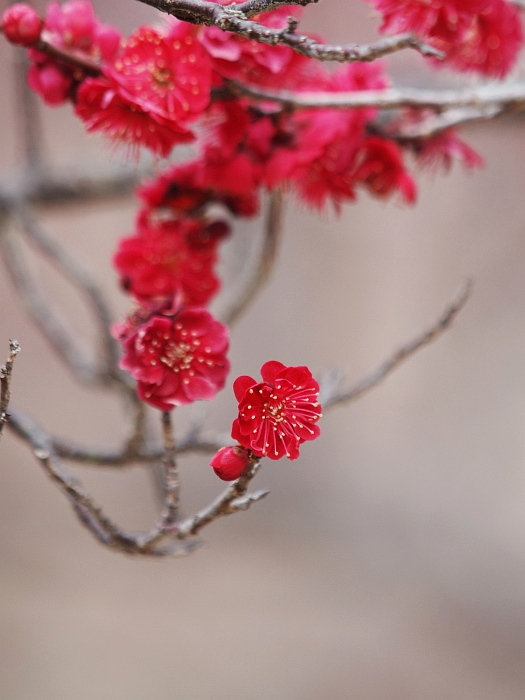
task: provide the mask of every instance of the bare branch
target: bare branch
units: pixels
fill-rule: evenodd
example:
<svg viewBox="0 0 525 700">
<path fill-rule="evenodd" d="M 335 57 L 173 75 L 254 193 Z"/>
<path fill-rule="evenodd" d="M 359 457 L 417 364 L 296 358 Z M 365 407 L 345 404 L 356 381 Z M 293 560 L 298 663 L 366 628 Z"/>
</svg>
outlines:
<svg viewBox="0 0 525 700">
<path fill-rule="evenodd" d="M 324 93 L 320 92 L 300 92 L 267 90 L 253 86 L 249 86 L 230 80 L 227 85 L 237 94 L 243 94 L 261 100 L 270 100 L 289 108 L 351 108 L 374 107 L 380 109 L 393 109 L 405 107 L 422 108 L 432 108 L 438 110 L 460 107 L 469 107 L 481 109 L 487 106 L 497 106 L 508 111 L 523 111 L 525 107 L 525 82 L 483 85 L 479 87 L 454 90 L 436 90 L 413 88 L 390 88 L 383 90 L 374 90 Z"/>
<path fill-rule="evenodd" d="M 164 508 L 158 523 L 150 532 L 133 534 L 124 531 L 106 516 L 102 509 L 74 476 L 70 473 L 54 450 L 53 439 L 30 419 L 21 420 L 19 416 L 15 416 L 15 430 L 23 435 L 33 449 L 35 455 L 48 475 L 67 496 L 80 520 L 102 544 L 118 551 L 133 555 L 156 556 L 178 556 L 188 554 L 201 544 L 197 541 L 181 543 L 176 541 L 194 537 L 203 527 L 219 518 L 248 509 L 255 502 L 265 497 L 270 491 L 263 490 L 247 495 L 249 484 L 259 469 L 259 458 L 253 458 L 243 475 L 229 486 L 215 501 L 198 513 L 182 521 L 177 521 L 179 486 L 175 458 L 175 447 L 169 414 L 163 414 L 165 485 Z M 169 543 L 161 545 L 167 538 Z"/>
<path fill-rule="evenodd" d="M 5 364 L 0 367 L 0 438 L 2 433 L 4 425 L 10 418 L 10 416 L 7 411 L 9 404 L 11 392 L 10 390 L 11 378 L 14 361 L 16 356 L 20 350 L 20 346 L 17 340 L 10 340 L 9 343 L 10 349 L 8 358 Z"/>
<path fill-rule="evenodd" d="M 394 131 L 390 129 L 382 135 L 400 142 L 411 141 L 418 139 L 425 139 L 438 134 L 443 131 L 470 123 L 494 119 L 514 111 L 504 106 L 487 105 L 479 108 L 468 107 L 456 109 L 452 108 L 441 113 L 430 116 L 415 124 L 404 124 Z"/>
<path fill-rule="evenodd" d="M 3 181 L 0 186 L 0 203 L 5 207 L 10 207 L 20 202 L 28 202 L 42 204 L 59 204 L 85 200 L 89 201 L 108 198 L 131 192 L 143 176 L 151 175 L 151 167 L 139 167 L 131 172 L 125 171 L 115 167 L 99 173 L 88 172 L 82 173 L 74 172 L 58 176 L 52 172 L 32 171 L 17 178 L 10 172 L 9 181 Z"/>
<path fill-rule="evenodd" d="M 58 457 L 70 461 L 88 465 L 94 467 L 107 467 L 124 468 L 138 464 L 149 466 L 162 460 L 164 452 L 162 446 L 143 444 L 131 449 L 129 439 L 122 447 L 112 448 L 79 444 L 64 438 L 50 435 L 31 417 L 18 410 L 12 410 L 8 428 L 23 440 L 31 444 L 36 436 L 40 436 Z M 189 435 L 177 445 L 175 450 L 177 455 L 193 453 L 212 454 L 225 445 L 234 444 L 228 434 L 214 434 L 207 432 L 196 436 Z"/>
<path fill-rule="evenodd" d="M 282 230 L 283 196 L 281 191 L 276 190 L 271 194 L 265 220 L 262 246 L 255 259 L 251 262 L 244 282 L 241 289 L 234 289 L 230 300 L 226 302 L 226 308 L 217 314 L 226 325 L 232 325 L 249 305 L 267 281 L 271 273 L 277 254 L 278 245 Z"/>
<path fill-rule="evenodd" d="M 63 323 L 47 303 L 42 295 L 41 291 L 35 283 L 27 267 L 23 254 L 11 231 L 4 225 L 0 231 L 0 243 L 8 271 L 12 281 L 29 316 L 60 357 L 78 379 L 85 383 L 96 384 L 101 381 L 97 370 L 89 360 L 81 355 Z"/>
<path fill-rule="evenodd" d="M 176 456 L 175 442 L 171 414 L 170 412 L 162 412 L 162 422 L 164 445 L 164 455 L 163 459 L 164 475 L 164 509 L 161 518 L 165 527 L 171 527 L 177 521 L 180 497 L 180 487 L 178 470 Z"/>
<path fill-rule="evenodd" d="M 89 274 L 54 241 L 50 239 L 27 208 L 20 204 L 11 210 L 14 216 L 22 225 L 26 234 L 35 247 L 68 279 L 83 293 L 90 307 L 98 329 L 98 333 L 103 350 L 104 364 L 98 371 L 98 382 L 107 383 L 110 379 L 123 382 L 123 375 L 118 368 L 119 349 L 117 343 L 110 333 L 110 327 L 113 319 L 108 306 L 99 288 Z"/>
<path fill-rule="evenodd" d="M 262 491 L 246 496 L 249 485 L 260 467 L 260 458 L 253 458 L 245 471 L 236 481 L 232 482 L 222 494 L 207 507 L 196 514 L 184 520 L 178 524 L 177 538 L 182 539 L 195 535 L 204 527 L 217 519 L 248 508 L 252 503 L 265 497 L 270 491 Z"/>
<path fill-rule="evenodd" d="M 471 294 L 473 284 L 471 280 L 467 280 L 457 296 L 449 305 L 434 325 L 397 350 L 392 356 L 376 369 L 373 373 L 356 384 L 349 387 L 343 386 L 342 377 L 338 376 L 330 377 L 322 386 L 320 397 L 320 401 L 325 410 L 334 406 L 355 400 L 377 385 L 390 374 L 403 362 L 409 358 L 421 348 L 440 337 L 451 325 L 458 314 L 464 307 Z"/>
</svg>

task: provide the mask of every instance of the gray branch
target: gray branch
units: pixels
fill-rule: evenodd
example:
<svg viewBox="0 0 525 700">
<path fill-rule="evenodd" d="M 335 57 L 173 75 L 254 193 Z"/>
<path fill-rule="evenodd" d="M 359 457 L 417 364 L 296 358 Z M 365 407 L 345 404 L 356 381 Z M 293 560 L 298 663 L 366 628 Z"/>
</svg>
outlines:
<svg viewBox="0 0 525 700">
<path fill-rule="evenodd" d="M 0 438 L 2 433 L 4 425 L 11 418 L 8 412 L 8 408 L 11 394 L 11 379 L 13 366 L 16 355 L 20 352 L 20 344 L 15 339 L 8 342 L 10 348 L 8 358 L 4 366 L 0 366 Z"/>
<path fill-rule="evenodd" d="M 374 388 L 404 362 L 422 348 L 440 337 L 451 325 L 470 297 L 473 284 L 471 280 L 467 280 L 454 300 L 450 303 L 436 322 L 429 328 L 398 349 L 391 357 L 384 362 L 371 374 L 352 386 L 346 386 L 341 375 L 337 372 L 327 377 L 321 385 L 320 401 L 324 410 L 355 400 Z"/>
<path fill-rule="evenodd" d="M 248 271 L 240 289 L 234 289 L 230 299 L 226 300 L 225 308 L 218 313 L 220 319 L 226 324 L 230 326 L 237 320 L 254 299 L 268 280 L 274 265 L 278 250 L 278 246 L 282 231 L 283 197 L 281 191 L 277 190 L 271 193 L 264 225 L 262 246 L 252 263 L 248 262 Z"/>
</svg>

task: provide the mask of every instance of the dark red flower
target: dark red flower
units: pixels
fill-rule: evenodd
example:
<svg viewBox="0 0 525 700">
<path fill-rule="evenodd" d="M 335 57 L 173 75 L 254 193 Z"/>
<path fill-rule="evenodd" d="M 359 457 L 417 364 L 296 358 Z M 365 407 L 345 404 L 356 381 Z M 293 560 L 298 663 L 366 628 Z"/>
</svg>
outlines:
<svg viewBox="0 0 525 700">
<path fill-rule="evenodd" d="M 0 24 L 6 38 L 12 43 L 24 46 L 30 46 L 34 44 L 39 40 L 43 24 L 43 21 L 33 7 L 23 3 L 16 3 L 5 10 L 2 16 Z"/>
<path fill-rule="evenodd" d="M 216 245 L 221 234 L 227 233 L 220 228 L 216 237 L 204 222 L 194 219 L 182 218 L 167 221 L 153 222 L 147 219 L 139 223 L 138 233 L 134 236 L 122 239 L 113 260 L 114 265 L 121 277 L 121 283 L 124 289 L 134 295 L 137 300 L 144 302 L 166 299 L 176 293 L 180 294 L 181 302 L 187 305 L 198 306 L 206 304 L 219 289 L 219 281 L 213 272 L 217 260 Z"/>
<path fill-rule="evenodd" d="M 258 197 L 255 191 L 238 194 L 236 190 L 229 189 L 226 182 L 212 183 L 208 181 L 205 160 L 201 158 L 192 162 L 171 166 L 152 181 L 140 186 L 137 191 L 138 196 L 151 208 L 165 207 L 174 211 L 193 214 L 201 211 L 208 205 L 216 203 L 224 205 L 233 215 L 249 217 L 255 215 L 258 210 Z"/>
<path fill-rule="evenodd" d="M 213 457 L 210 463 L 214 470 L 216 475 L 221 479 L 225 481 L 231 481 L 237 479 L 243 472 L 249 464 L 249 453 L 247 449 L 240 446 L 222 447 Z"/>
<path fill-rule="evenodd" d="M 374 136 L 367 138 L 356 157 L 356 168 L 353 175 L 357 184 L 363 185 L 374 195 L 381 198 L 387 198 L 397 191 L 408 204 L 415 201 L 417 192 L 415 182 L 405 169 L 402 152 L 399 146 L 395 143 L 386 139 Z"/>
<path fill-rule="evenodd" d="M 206 309 L 184 308 L 175 304 L 173 308 L 167 305 L 148 314 L 144 310 L 113 329 L 123 346 L 125 353 L 119 365 L 130 373 L 138 382 L 138 398 L 163 411 L 198 400 L 210 400 L 224 386 L 230 363 L 226 356 L 229 344 L 228 328 L 216 320 Z"/>
<path fill-rule="evenodd" d="M 319 436 L 320 430 L 316 423 L 321 416 L 321 407 L 318 400 L 319 386 L 307 366 L 288 367 L 277 361 L 270 361 L 261 366 L 262 383 L 248 376 L 241 376 L 236 379 L 233 386 L 235 395 L 239 403 L 239 415 L 232 425 L 232 437 L 259 457 L 265 456 L 275 460 L 285 456 L 295 460 L 299 455 L 299 445 L 305 441 L 314 439 Z"/>
<path fill-rule="evenodd" d="M 187 123 L 199 117 L 210 101 L 211 71 L 208 57 L 201 46 L 189 32 L 184 36 L 165 34 L 150 27 L 140 27 L 126 42 L 112 63 L 103 66 L 104 77 L 85 80 L 78 91 L 76 101 L 76 113 L 86 124 L 89 131 L 104 131 L 113 141 L 129 143 L 133 146 L 145 146 L 156 154 L 167 157 L 175 145 L 194 140 L 194 134 L 187 128 Z"/>
</svg>

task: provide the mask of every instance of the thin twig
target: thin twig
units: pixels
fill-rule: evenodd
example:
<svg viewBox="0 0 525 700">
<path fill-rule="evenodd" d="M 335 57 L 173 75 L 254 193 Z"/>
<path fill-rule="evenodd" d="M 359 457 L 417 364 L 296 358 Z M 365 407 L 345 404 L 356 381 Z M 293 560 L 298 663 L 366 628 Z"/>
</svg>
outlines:
<svg viewBox="0 0 525 700">
<path fill-rule="evenodd" d="M 231 326 L 245 310 L 268 280 L 274 265 L 277 256 L 278 246 L 282 231 L 283 196 L 281 191 L 277 190 L 271 194 L 265 220 L 262 245 L 255 259 L 250 264 L 242 288 L 233 290 L 232 296 L 226 303 L 226 308 L 217 314 L 224 323 Z"/>
<path fill-rule="evenodd" d="M 442 335 L 451 325 L 458 314 L 464 307 L 471 294 L 473 285 L 472 280 L 467 280 L 455 299 L 449 304 L 436 323 L 397 350 L 389 359 L 384 362 L 371 374 L 352 386 L 344 387 L 341 376 L 330 379 L 322 385 L 320 400 L 324 410 L 345 403 L 355 400 L 376 386 L 389 375 L 403 362 L 409 358 L 417 351 Z"/>
<path fill-rule="evenodd" d="M 159 462 L 163 456 L 163 447 L 156 445 L 142 445 L 131 450 L 128 440 L 122 447 L 112 448 L 80 444 L 64 438 L 50 435 L 31 417 L 18 410 L 12 410 L 10 421 L 8 425 L 9 429 L 26 442 L 31 442 L 34 435 L 41 435 L 46 437 L 47 443 L 55 454 L 61 458 L 70 461 L 95 467 L 124 468 L 139 464 L 146 466 Z M 180 455 L 193 453 L 212 454 L 225 445 L 234 443 L 228 434 L 213 434 L 208 431 L 198 436 L 188 436 L 176 446 L 176 454 Z"/>
<path fill-rule="evenodd" d="M 236 481 L 232 482 L 220 496 L 207 507 L 196 514 L 178 523 L 177 538 L 182 539 L 196 535 L 202 528 L 219 518 L 249 508 L 251 504 L 265 497 L 270 491 L 263 490 L 247 495 L 248 486 L 260 467 L 260 458 L 253 458 L 246 470 Z"/>
<path fill-rule="evenodd" d="M 16 355 L 20 352 L 20 346 L 17 340 L 10 340 L 9 345 L 10 349 L 8 358 L 5 364 L 0 367 L 0 437 L 5 423 L 9 421 L 10 417 L 8 409 L 11 393 L 11 379 L 13 366 Z"/>
<path fill-rule="evenodd" d="M 158 524 L 148 533 L 126 533 L 114 523 L 75 477 L 69 471 L 54 451 L 51 437 L 39 428 L 26 426 L 26 437 L 37 459 L 48 475 L 68 498 L 80 520 L 101 543 L 117 551 L 132 555 L 151 556 L 180 556 L 192 552 L 200 543 L 194 540 L 182 543 L 178 541 L 194 537 L 202 528 L 218 518 L 248 509 L 255 502 L 265 497 L 269 492 L 263 490 L 247 495 L 248 486 L 259 468 L 259 459 L 253 459 L 246 471 L 237 481 L 233 482 L 221 496 L 197 514 L 177 523 L 178 493 L 178 477 L 176 473 L 173 435 L 170 422 L 163 417 L 165 440 L 166 496 L 164 509 Z M 163 544 L 167 538 L 169 544 Z"/>
</svg>

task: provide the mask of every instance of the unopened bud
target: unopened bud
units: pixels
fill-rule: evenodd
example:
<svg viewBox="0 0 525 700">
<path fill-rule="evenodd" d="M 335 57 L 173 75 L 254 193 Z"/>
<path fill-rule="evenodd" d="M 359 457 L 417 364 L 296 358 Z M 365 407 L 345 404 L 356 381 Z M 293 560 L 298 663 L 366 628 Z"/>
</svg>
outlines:
<svg viewBox="0 0 525 700">
<path fill-rule="evenodd" d="M 24 3 L 17 3 L 8 8 L 2 15 L 1 24 L 2 29 L 7 39 L 12 43 L 24 46 L 30 46 L 34 44 L 39 40 L 43 24 L 42 20 L 36 11 L 30 6 Z"/>
<path fill-rule="evenodd" d="M 225 481 L 232 481 L 240 477 L 240 476 L 249 464 L 249 450 L 240 446 L 222 447 L 214 456 L 210 463 L 218 477 Z"/>
</svg>

